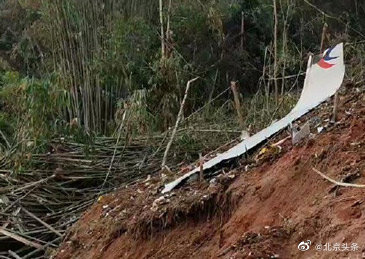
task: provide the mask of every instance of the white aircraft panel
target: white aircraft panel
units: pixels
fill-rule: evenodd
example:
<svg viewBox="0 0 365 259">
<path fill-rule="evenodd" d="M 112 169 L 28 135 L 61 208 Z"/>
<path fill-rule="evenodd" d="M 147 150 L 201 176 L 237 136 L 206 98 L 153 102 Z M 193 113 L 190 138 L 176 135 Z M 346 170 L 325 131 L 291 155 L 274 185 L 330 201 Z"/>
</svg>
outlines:
<svg viewBox="0 0 365 259">
<path fill-rule="evenodd" d="M 336 46 L 325 51 L 322 59 L 316 64 L 312 65 L 312 57 L 309 58 L 308 63 L 306 76 L 301 96 L 297 104 L 289 114 L 280 120 L 276 122 L 254 135 L 248 138 L 225 152 L 220 154 L 203 164 L 203 170 L 209 169 L 222 162 L 241 156 L 248 151 L 264 141 L 276 133 L 283 129 L 302 116 L 336 93 L 343 81 L 345 70 L 343 55 L 343 44 L 341 43 Z M 170 183 L 166 184 L 162 192 L 162 193 L 166 193 L 170 191 L 194 174 L 200 171 L 199 166 L 188 173 Z"/>
</svg>

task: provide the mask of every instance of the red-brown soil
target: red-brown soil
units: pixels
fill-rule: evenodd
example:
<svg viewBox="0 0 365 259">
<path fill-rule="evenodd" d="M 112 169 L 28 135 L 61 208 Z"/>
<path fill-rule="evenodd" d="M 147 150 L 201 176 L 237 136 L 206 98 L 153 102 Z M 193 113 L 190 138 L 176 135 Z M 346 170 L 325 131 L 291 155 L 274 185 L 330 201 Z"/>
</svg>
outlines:
<svg viewBox="0 0 365 259">
<path fill-rule="evenodd" d="M 365 247 L 365 188 L 337 187 L 314 172 L 313 167 L 335 180 L 365 185 L 365 99 L 363 90 L 348 89 L 349 94 L 341 95 L 339 121 L 336 125 L 329 125 L 325 131 L 295 146 L 289 140 L 282 144 L 282 150 L 279 155 L 262 158 L 248 170 L 244 169 L 247 161 L 242 160 L 243 165 L 217 178 L 217 184 L 187 184 L 166 197 L 158 199 L 161 195 L 158 189 L 161 185 L 154 179 L 139 183 L 101 198 L 72 228 L 58 251 L 57 258 L 348 258 L 361 258 Z M 316 251 L 315 246 L 327 244 L 351 244 L 356 243 L 359 247 L 356 252 L 340 247 L 340 251 Z M 329 119 L 331 106 L 323 105 L 302 120 L 317 116 Z M 298 250 L 298 243 L 311 239 L 312 245 L 308 251 L 303 252 Z M 275 141 L 284 138 L 286 133 L 282 133 Z"/>
</svg>

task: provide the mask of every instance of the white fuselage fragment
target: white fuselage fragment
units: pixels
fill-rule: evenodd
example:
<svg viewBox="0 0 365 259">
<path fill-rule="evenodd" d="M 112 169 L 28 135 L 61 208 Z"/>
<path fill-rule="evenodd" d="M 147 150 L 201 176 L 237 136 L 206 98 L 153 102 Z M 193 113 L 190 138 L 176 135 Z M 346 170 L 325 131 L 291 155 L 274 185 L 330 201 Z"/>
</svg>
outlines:
<svg viewBox="0 0 365 259">
<path fill-rule="evenodd" d="M 326 51 L 321 61 L 316 64 L 312 64 L 312 57 L 309 58 L 308 63 L 305 81 L 301 96 L 297 104 L 289 114 L 280 120 L 276 122 L 254 135 L 242 141 L 242 142 L 223 153 L 210 160 L 203 165 L 203 170 L 211 168 L 220 163 L 240 156 L 256 146 L 284 128 L 317 106 L 336 93 L 343 81 L 345 69 L 343 54 L 343 44 L 341 43 L 333 48 Z M 185 180 L 200 170 L 198 167 L 170 183 L 166 184 L 162 192 L 163 193 L 169 192 Z"/>
</svg>

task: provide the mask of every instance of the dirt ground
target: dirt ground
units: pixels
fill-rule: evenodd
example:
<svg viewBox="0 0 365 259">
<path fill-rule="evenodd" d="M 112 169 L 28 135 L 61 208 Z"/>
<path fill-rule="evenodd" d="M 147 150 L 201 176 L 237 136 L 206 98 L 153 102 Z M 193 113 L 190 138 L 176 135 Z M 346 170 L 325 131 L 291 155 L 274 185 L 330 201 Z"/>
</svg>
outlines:
<svg viewBox="0 0 365 259">
<path fill-rule="evenodd" d="M 169 194 L 164 196 L 160 194 L 161 185 L 156 178 L 145 179 L 137 184 L 100 198 L 92 208 L 72 227 L 55 257 L 60 258 L 361 258 L 365 250 L 365 188 L 338 187 L 322 177 L 312 169 L 315 168 L 336 181 L 357 184 L 365 184 L 365 102 L 364 89 L 350 88 L 340 98 L 339 123 L 329 125 L 319 134 L 315 128 L 311 137 L 294 146 L 289 139 L 281 145 L 281 152 L 254 159 L 249 163 L 243 159 L 240 167 L 225 172 L 210 183 L 189 183 Z M 319 117 L 323 125 L 330 116 L 331 104 L 325 104 L 302 119 L 302 123 L 315 116 Z M 312 241 L 309 250 L 301 252 L 298 248 L 299 242 Z M 287 133 L 283 132 L 273 142 L 285 138 Z"/>
</svg>

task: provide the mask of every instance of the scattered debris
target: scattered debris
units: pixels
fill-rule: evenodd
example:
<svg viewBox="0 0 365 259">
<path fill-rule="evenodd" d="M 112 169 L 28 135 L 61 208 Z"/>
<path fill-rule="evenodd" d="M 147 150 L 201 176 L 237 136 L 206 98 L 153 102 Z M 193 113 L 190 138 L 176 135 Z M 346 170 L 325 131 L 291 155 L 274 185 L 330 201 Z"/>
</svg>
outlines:
<svg viewBox="0 0 365 259">
<path fill-rule="evenodd" d="M 262 148 L 255 158 L 256 163 L 258 163 L 261 161 L 266 161 L 267 159 L 274 158 L 279 154 L 281 153 L 282 148 L 278 145 L 272 145 Z"/>
<path fill-rule="evenodd" d="M 323 82 L 319 80 L 311 80 L 313 76 L 319 79 L 323 77 L 324 72 L 320 66 L 314 66 L 312 62 L 312 54 L 310 57 L 307 64 L 307 70 L 303 88 L 300 99 L 292 110 L 285 116 L 281 119 L 273 123 L 269 126 L 255 134 L 249 138 L 242 141 L 225 152 L 218 155 L 204 164 L 204 170 L 211 168 L 229 160 L 233 160 L 245 154 L 250 150 L 269 138 L 286 127 L 294 121 L 299 119 L 309 112 L 312 109 L 317 107 L 329 97 L 336 93 L 342 84 L 345 72 L 345 68 L 343 56 L 343 43 L 341 43 L 330 49 L 330 52 L 336 53 L 338 55 L 336 64 L 331 65 L 334 67 L 325 75 L 330 79 Z M 199 168 L 196 168 L 186 174 L 169 183 L 165 184 L 162 193 L 166 193 L 172 190 L 181 184 L 193 174 L 199 171 Z M 296 138 L 293 133 L 293 143 L 297 143 L 306 136 L 310 134 L 310 126 L 308 125 L 303 128 Z M 230 85 L 235 86 L 234 82 Z"/>
<path fill-rule="evenodd" d="M 297 258 L 304 254 L 296 248 L 300 242 L 311 236 L 313 242 L 323 241 L 323 235 L 330 236 L 336 240 L 342 240 L 350 235 L 361 243 L 365 242 L 364 235 L 360 234 L 364 226 L 364 213 L 363 190 L 352 188 L 341 188 L 341 193 L 337 196 L 328 195 L 328 184 L 324 181 L 318 181 L 311 167 L 326 168 L 328 177 L 350 182 L 356 180 L 364 184 L 361 174 L 365 168 L 363 148 L 365 122 L 363 116 L 359 116 L 363 110 L 362 103 L 357 101 L 353 116 L 341 124 L 328 127 L 320 136 L 315 138 L 308 144 L 294 147 L 287 141 L 273 147 L 269 146 L 260 154 L 271 154 L 272 149 L 281 152 L 268 155 L 269 160 L 259 160 L 256 164 L 250 156 L 237 162 L 240 166 L 229 164 L 206 175 L 210 185 L 203 185 L 195 181 L 185 184 L 162 196 L 157 190 L 161 186 L 161 182 L 152 177 L 148 186 L 142 181 L 121 190 L 104 198 L 101 203 L 96 203 L 70 231 L 58 253 L 57 258 L 102 258 L 106 257 L 151 258 L 210 258 L 218 255 L 222 258 Z M 328 118 L 332 107 L 324 105 L 318 109 L 303 117 L 299 125 L 308 122 L 311 117 Z M 103 205 L 108 205 L 112 208 L 117 208 L 107 218 L 100 217 Z M 276 143 L 286 138 L 286 132 L 282 132 L 269 142 Z M 339 119 L 344 116 L 344 109 L 350 105 L 341 105 L 339 107 Z M 76 239 L 79 243 L 70 243 L 66 242 Z M 120 198 L 134 196 L 133 200 Z M 315 256 L 311 249 L 308 256 Z M 136 193 L 139 188 L 143 193 Z"/>
<path fill-rule="evenodd" d="M 308 138 L 309 137 L 311 132 L 310 131 L 310 123 L 308 122 L 304 124 L 304 126 L 299 129 L 293 128 L 292 135 L 292 143 L 293 145 L 297 145 L 299 143 L 304 139 Z"/>
</svg>

